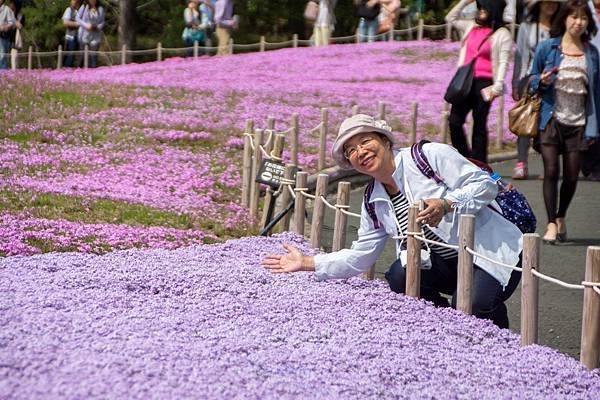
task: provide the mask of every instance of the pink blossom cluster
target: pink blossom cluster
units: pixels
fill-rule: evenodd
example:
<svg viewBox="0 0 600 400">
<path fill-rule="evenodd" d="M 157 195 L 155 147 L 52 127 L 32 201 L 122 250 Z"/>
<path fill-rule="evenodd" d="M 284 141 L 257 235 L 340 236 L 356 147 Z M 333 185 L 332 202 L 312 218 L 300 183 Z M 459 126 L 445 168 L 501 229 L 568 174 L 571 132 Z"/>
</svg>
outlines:
<svg viewBox="0 0 600 400">
<path fill-rule="evenodd" d="M 40 252 L 39 247 L 34 244 L 51 243 L 53 248 L 86 253 L 103 253 L 111 249 L 125 249 L 135 247 L 144 247 L 172 249 L 185 245 L 202 244 L 207 235 L 199 230 L 184 230 L 161 227 L 138 227 L 122 224 L 90 224 L 60 220 L 33 218 L 23 214 L 4 213 L 0 213 L 0 253 L 8 256 L 21 255 L 32 255 Z"/>
</svg>

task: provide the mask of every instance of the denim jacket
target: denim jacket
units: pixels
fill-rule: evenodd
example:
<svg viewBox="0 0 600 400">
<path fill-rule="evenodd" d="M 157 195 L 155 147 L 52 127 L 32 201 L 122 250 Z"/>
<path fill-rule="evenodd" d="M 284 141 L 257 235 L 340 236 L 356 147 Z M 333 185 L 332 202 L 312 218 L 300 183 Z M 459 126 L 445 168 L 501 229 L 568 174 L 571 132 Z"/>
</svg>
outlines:
<svg viewBox="0 0 600 400">
<path fill-rule="evenodd" d="M 531 67 L 531 73 L 533 76 L 529 87 L 534 91 L 540 91 L 542 100 L 538 130 L 543 131 L 551 118 L 554 110 L 555 101 L 554 82 L 546 86 L 541 83 L 541 74 L 554 68 L 559 67 L 563 57 L 562 51 L 560 45 L 562 37 L 556 37 L 544 41 L 539 44 L 536 50 L 533 63 Z M 597 48 L 593 45 L 589 43 L 585 45 L 585 52 L 588 82 L 587 89 L 588 93 L 586 101 L 586 113 L 585 138 L 595 138 L 599 136 L 598 130 L 600 126 L 600 99 L 599 54 Z"/>
</svg>

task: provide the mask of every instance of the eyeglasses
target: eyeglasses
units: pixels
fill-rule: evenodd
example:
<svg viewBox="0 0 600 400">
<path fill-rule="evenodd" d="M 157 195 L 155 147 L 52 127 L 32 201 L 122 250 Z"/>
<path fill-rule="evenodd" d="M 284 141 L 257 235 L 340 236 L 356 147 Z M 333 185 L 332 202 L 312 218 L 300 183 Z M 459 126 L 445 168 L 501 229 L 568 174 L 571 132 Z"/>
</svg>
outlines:
<svg viewBox="0 0 600 400">
<path fill-rule="evenodd" d="M 361 142 L 355 145 L 356 146 L 346 147 L 344 150 L 344 155 L 346 159 L 350 159 L 354 157 L 358 154 L 358 149 L 359 147 L 363 149 L 364 149 L 372 145 L 376 138 L 368 136 L 363 138 Z"/>
</svg>

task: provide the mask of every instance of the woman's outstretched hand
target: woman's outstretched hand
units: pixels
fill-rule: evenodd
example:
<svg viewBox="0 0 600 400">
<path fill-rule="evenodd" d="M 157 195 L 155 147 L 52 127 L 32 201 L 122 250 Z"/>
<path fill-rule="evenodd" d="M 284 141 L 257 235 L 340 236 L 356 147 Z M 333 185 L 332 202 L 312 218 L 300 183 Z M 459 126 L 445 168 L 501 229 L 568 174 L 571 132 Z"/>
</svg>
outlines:
<svg viewBox="0 0 600 400">
<path fill-rule="evenodd" d="M 261 265 L 267 269 L 274 273 L 288 273 L 302 271 L 306 271 L 314 269 L 314 266 L 308 264 L 312 264 L 312 256 L 310 261 L 305 259 L 302 253 L 296 248 L 288 244 L 283 244 L 284 249 L 288 252 L 285 254 L 269 254 L 262 260 Z"/>
</svg>

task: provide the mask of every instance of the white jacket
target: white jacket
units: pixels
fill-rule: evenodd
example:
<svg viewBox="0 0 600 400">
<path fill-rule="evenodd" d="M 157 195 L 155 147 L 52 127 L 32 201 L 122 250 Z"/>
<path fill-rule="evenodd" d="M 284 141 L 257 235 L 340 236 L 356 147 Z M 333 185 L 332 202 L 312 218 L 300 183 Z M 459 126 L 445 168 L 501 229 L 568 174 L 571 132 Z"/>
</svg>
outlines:
<svg viewBox="0 0 600 400">
<path fill-rule="evenodd" d="M 491 56 L 493 80 L 492 92 L 498 96 L 503 94 L 504 88 L 504 84 L 513 43 L 511 34 L 508 29 L 500 28 L 493 33 L 491 39 L 492 45 Z M 446 16 L 446 22 L 450 23 L 462 33 L 461 48 L 459 55 L 458 66 L 463 66 L 466 53 L 466 39 L 471 30 L 476 24 L 474 20 L 470 19 L 461 19 L 461 13 L 463 8 L 467 5 L 469 0 L 461 0 Z"/>
<path fill-rule="evenodd" d="M 432 179 L 425 177 L 414 162 L 408 147 L 395 152 L 396 169 L 393 175 L 395 182 L 411 203 L 421 199 L 438 198 L 446 198 L 456 203 L 454 213 L 446 214 L 437 228 L 430 227 L 444 242 L 451 244 L 458 244 L 458 214 L 475 214 L 475 251 L 487 257 L 513 266 L 517 265 L 522 248 L 522 235 L 520 230 L 496 211 L 490 209 L 487 205 L 498 206 L 494 200 L 498 191 L 497 184 L 492 180 L 487 172 L 483 171 L 462 156 L 452 146 L 436 143 L 431 143 L 423 145 L 423 152 L 431 166 L 443 180 L 445 184 L 438 184 Z M 388 237 L 398 235 L 397 221 L 391 201 L 381 182 L 376 182 L 370 199 L 374 206 L 381 227 L 377 230 L 363 203 L 358 238 L 350 248 L 327 254 L 315 255 L 315 270 L 317 279 L 347 278 L 367 271 L 375 262 L 383 250 Z M 503 286 L 507 285 L 511 274 L 511 270 L 475 256 L 474 263 L 498 280 Z M 399 258 L 401 242 L 397 240 L 397 256 Z"/>
</svg>

